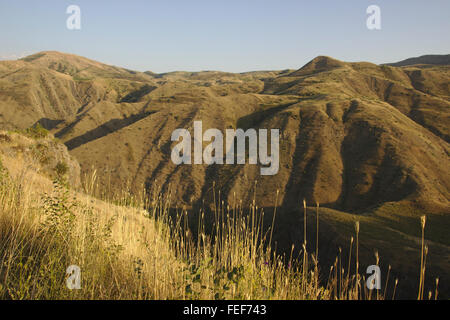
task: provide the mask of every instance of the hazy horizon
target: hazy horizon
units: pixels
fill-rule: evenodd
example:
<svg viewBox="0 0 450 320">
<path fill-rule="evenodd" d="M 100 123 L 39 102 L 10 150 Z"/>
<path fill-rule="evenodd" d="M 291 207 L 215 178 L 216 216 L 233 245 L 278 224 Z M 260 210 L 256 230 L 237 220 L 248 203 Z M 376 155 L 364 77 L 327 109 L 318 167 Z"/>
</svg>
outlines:
<svg viewBox="0 0 450 320">
<path fill-rule="evenodd" d="M 134 71 L 141 72 L 152 72 L 156 74 L 163 74 L 181 72 L 191 73 L 208 72 L 216 72 L 233 73 L 240 74 L 256 72 L 268 72 L 273 71 L 294 70 L 299 69 L 318 56 L 316 56 L 307 61 L 295 68 L 266 69 L 253 70 L 241 71 L 237 72 L 220 70 L 209 69 L 199 70 L 176 70 L 157 72 L 148 69 L 142 70 L 137 70 L 128 68 L 120 65 L 114 64 L 105 63 L 105 64 Z M 68 54 L 77 55 L 70 52 L 64 52 L 53 50 L 44 50 L 46 51 L 41 51 L 10 58 L 11 59 L 5 59 L 2 57 L 0 57 L 0 61 L 15 60 L 19 60 L 25 57 L 36 54 L 44 52 L 58 52 L 62 54 Z M 411 58 L 417 58 L 422 56 L 435 55 L 446 55 L 450 53 L 435 54 L 437 53 L 426 53 L 416 57 L 410 56 L 404 58 L 397 61 L 387 61 L 379 64 L 389 63 L 393 63 L 397 62 Z M 355 62 L 367 62 L 377 64 L 377 63 L 370 61 L 364 60 L 354 61 L 343 61 L 352 63 Z M 89 57 L 79 56 L 85 58 L 102 63 L 104 63 L 97 59 Z M 320 55 L 321 56 L 327 56 L 332 58 L 336 57 L 324 54 Z"/>
<path fill-rule="evenodd" d="M 32 2 L 0 0 L 0 40 L 2 44 L 0 59 L 15 59 L 42 51 L 56 51 L 70 53 L 108 64 L 139 71 L 151 71 L 157 73 L 180 71 L 194 72 L 203 71 L 218 71 L 238 73 L 265 70 L 298 69 L 316 56 L 325 55 L 344 61 L 366 61 L 378 64 L 394 62 L 413 57 L 431 54 L 449 54 L 450 42 L 443 41 L 450 30 L 450 21 L 446 18 L 450 7 L 448 0 L 425 3 L 418 1 L 349 1 L 344 3 L 310 2 L 287 0 L 275 3 L 267 1 L 250 1 L 246 2 L 230 1 L 225 3 L 202 1 L 187 3 L 181 1 L 155 2 L 138 0 L 128 3 L 98 1 L 94 3 L 85 0 Z M 366 26 L 367 6 L 377 4 L 381 10 L 381 30 L 369 30 Z M 81 30 L 70 30 L 66 29 L 67 7 L 74 4 L 81 8 Z"/>
</svg>

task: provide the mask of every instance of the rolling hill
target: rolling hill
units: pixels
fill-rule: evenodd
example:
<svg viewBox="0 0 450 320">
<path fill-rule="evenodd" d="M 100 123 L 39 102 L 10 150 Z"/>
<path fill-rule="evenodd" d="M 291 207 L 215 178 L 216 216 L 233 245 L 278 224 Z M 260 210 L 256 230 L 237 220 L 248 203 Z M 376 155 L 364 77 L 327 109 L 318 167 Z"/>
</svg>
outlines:
<svg viewBox="0 0 450 320">
<path fill-rule="evenodd" d="M 362 224 L 362 245 L 366 250 L 362 255 L 366 262 L 372 261 L 375 248 L 404 280 L 419 272 L 415 268 L 419 257 L 420 215 L 427 214 L 430 218 L 430 231 L 427 235 L 430 248 L 429 282 L 439 273 L 444 283 L 450 284 L 450 238 L 447 231 L 450 226 L 450 108 L 450 68 L 445 57 L 419 58 L 391 65 L 377 65 L 366 62 L 350 63 L 323 56 L 319 56 L 297 70 L 249 72 L 238 74 L 211 71 L 166 73 L 138 72 L 107 65 L 74 55 L 55 52 L 41 52 L 20 60 L 0 62 L 0 129 L 25 129 L 40 123 L 66 145 L 71 155 L 80 163 L 82 175 L 97 168 L 104 192 L 113 193 L 128 188 L 133 192 L 156 189 L 171 193 L 174 208 L 185 207 L 196 213 L 201 207 L 208 212 L 217 204 L 218 190 L 224 207 L 233 206 L 241 200 L 246 207 L 255 199 L 258 207 L 264 208 L 269 222 L 276 202 L 279 207 L 276 239 L 284 249 L 294 243 L 299 247 L 303 237 L 301 207 L 303 198 L 310 205 L 321 203 L 321 224 L 325 231 L 319 240 L 327 249 L 322 252 L 321 260 L 333 263 L 338 247 L 347 247 L 353 232 L 352 222 L 360 220 Z M 275 176 L 261 176 L 256 165 L 174 165 L 170 159 L 171 150 L 176 143 L 171 141 L 171 133 L 177 128 L 191 129 L 195 120 L 202 120 L 204 131 L 208 128 L 276 128 L 280 129 L 280 170 Z"/>
</svg>

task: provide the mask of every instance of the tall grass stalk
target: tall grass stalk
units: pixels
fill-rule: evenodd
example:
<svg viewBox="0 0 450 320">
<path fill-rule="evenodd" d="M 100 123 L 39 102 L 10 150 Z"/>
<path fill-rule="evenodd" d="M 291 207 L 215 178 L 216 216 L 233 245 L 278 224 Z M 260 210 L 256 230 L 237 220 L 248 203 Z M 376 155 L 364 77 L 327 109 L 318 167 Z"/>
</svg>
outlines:
<svg viewBox="0 0 450 320">
<path fill-rule="evenodd" d="M 420 274 L 419 285 L 418 300 L 422 300 L 423 296 L 424 276 L 424 267 L 425 269 L 424 260 L 424 244 L 425 246 L 424 236 L 426 221 L 426 216 L 424 215 L 422 216 L 421 217 L 421 255 Z"/>
</svg>

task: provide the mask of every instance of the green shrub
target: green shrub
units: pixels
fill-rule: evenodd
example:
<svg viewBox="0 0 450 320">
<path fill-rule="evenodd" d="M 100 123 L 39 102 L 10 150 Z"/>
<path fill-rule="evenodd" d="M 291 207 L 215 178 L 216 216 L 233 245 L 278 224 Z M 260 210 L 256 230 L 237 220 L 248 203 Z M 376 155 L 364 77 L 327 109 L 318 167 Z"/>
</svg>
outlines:
<svg viewBox="0 0 450 320">
<path fill-rule="evenodd" d="M 69 169 L 68 165 L 63 161 L 59 161 L 55 167 L 54 169 L 58 177 L 62 177 L 66 175 L 68 173 Z"/>
<path fill-rule="evenodd" d="M 35 139 L 39 139 L 47 137 L 49 135 L 49 131 L 44 128 L 41 124 L 38 123 L 29 128 L 25 130 L 26 135 L 30 137 Z"/>
</svg>

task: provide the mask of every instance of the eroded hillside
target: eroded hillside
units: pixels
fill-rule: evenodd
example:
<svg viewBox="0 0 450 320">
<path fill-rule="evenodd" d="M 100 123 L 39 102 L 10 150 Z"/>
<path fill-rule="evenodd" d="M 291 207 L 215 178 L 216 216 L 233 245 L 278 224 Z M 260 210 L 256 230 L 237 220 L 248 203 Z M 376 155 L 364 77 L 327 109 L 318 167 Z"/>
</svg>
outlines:
<svg viewBox="0 0 450 320">
<path fill-rule="evenodd" d="M 48 129 L 66 145 L 71 155 L 79 161 L 82 174 L 97 168 L 104 193 L 112 193 L 129 188 L 136 192 L 144 188 L 172 192 L 172 206 L 207 210 L 223 200 L 223 207 L 234 206 L 241 201 L 245 207 L 256 198 L 256 204 L 272 214 L 275 203 L 280 206 L 278 240 L 290 249 L 290 243 L 301 243 L 302 233 L 298 220 L 300 203 L 304 198 L 309 205 L 317 202 L 326 207 L 323 217 L 326 233 L 321 240 L 329 246 L 328 258 L 335 253 L 338 246 L 347 245 L 352 232 L 351 224 L 356 217 L 367 222 L 367 261 L 374 255 L 371 248 L 376 247 L 401 270 L 411 273 L 406 257 L 416 256 L 418 251 L 415 221 L 425 212 L 436 224 L 430 237 L 430 246 L 436 251 L 429 257 L 435 264 L 434 274 L 440 274 L 448 268 L 449 241 L 446 231 L 449 225 L 450 175 L 450 108 L 450 67 L 446 65 L 421 64 L 398 67 L 361 62 L 349 63 L 322 56 L 316 58 L 298 70 L 249 72 L 240 74 L 220 72 L 175 72 L 163 74 L 143 73 L 106 65 L 77 56 L 52 52 L 42 52 L 17 61 L 0 61 L 0 127 L 4 129 L 25 129 L 38 123 Z M 251 128 L 280 129 L 280 169 L 275 176 L 260 176 L 260 165 L 174 165 L 170 157 L 172 148 L 171 133 L 178 128 L 193 130 L 193 122 L 202 120 L 203 129 Z M 389 249 L 396 240 L 398 245 L 409 250 L 403 257 Z"/>
<path fill-rule="evenodd" d="M 262 206 L 272 206 L 275 191 L 279 189 L 282 206 L 292 207 L 298 205 L 298 199 L 306 198 L 310 202 L 319 202 L 344 211 L 364 210 L 387 201 L 413 199 L 442 208 L 448 207 L 449 183 L 449 66 L 409 66 L 400 68 L 363 63 L 346 63 L 327 57 L 318 57 L 297 71 L 261 72 L 238 74 L 218 72 L 178 72 L 163 74 L 141 73 L 106 65 L 76 56 L 50 52 L 44 52 L 16 61 L 1 62 L 0 81 L 1 91 L 0 110 L 3 128 L 26 128 L 39 122 L 62 140 L 81 164 L 83 172 L 95 166 L 108 178 L 109 187 L 120 188 L 129 183 L 135 190 L 158 181 L 166 189 L 170 184 L 178 205 L 190 205 L 207 198 L 214 181 L 226 200 L 235 196 L 245 201 L 252 198 L 254 181 L 258 180 L 257 194 Z M 280 171 L 275 177 L 261 177 L 257 165 L 227 166 L 212 165 L 176 166 L 170 160 L 170 152 L 174 144 L 169 137 L 175 128 L 191 128 L 194 120 L 201 120 L 204 128 L 280 128 Z"/>
</svg>

